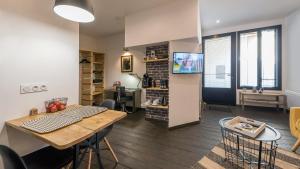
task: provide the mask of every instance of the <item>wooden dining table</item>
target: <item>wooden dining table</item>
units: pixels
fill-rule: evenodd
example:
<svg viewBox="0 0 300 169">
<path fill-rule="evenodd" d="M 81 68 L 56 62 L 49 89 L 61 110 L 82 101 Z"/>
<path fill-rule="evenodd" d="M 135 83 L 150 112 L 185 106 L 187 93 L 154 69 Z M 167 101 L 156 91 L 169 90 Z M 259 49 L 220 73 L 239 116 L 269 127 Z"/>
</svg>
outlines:
<svg viewBox="0 0 300 169">
<path fill-rule="evenodd" d="M 66 127 L 59 129 L 49 133 L 41 134 L 21 127 L 22 124 L 27 121 L 36 119 L 47 115 L 46 113 L 42 113 L 38 115 L 32 116 L 26 116 L 16 119 L 6 121 L 6 125 L 7 125 L 32 136 L 57 149 L 62 150 L 67 149 L 73 147 L 74 152 L 73 157 L 73 168 L 76 169 L 78 166 L 79 144 L 96 135 L 97 138 L 97 133 L 109 126 L 112 125 L 128 115 L 124 112 L 112 110 L 106 110 L 106 111 L 88 118 L 85 118 L 78 122 L 70 125 Z M 98 158 L 99 165 L 102 166 L 101 160 Z M 78 105 L 71 105 L 74 106 L 80 106 Z M 100 149 L 97 147 L 98 151 Z"/>
</svg>

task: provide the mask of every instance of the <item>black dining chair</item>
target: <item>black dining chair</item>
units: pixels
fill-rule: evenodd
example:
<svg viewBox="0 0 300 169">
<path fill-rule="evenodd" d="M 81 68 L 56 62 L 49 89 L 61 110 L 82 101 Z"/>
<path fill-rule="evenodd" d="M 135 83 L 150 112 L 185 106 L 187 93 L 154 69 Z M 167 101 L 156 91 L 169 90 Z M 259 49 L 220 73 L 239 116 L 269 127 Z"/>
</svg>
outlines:
<svg viewBox="0 0 300 169">
<path fill-rule="evenodd" d="M 22 157 L 21 157 L 14 151 L 10 148 L 6 146 L 2 145 L 0 145 L 0 158 L 2 158 L 3 165 L 4 169 L 60 169 L 64 167 L 69 165 L 72 161 L 73 157 L 72 149 L 60 150 L 58 150 L 52 147 L 46 147 Z"/>
<path fill-rule="evenodd" d="M 115 105 L 116 105 L 115 101 L 111 99 L 107 99 L 103 101 L 99 106 L 101 107 L 105 107 L 111 110 L 114 110 L 115 109 Z"/>
<path fill-rule="evenodd" d="M 118 163 L 119 161 L 109 142 L 106 136 L 109 134 L 113 127 L 113 125 L 111 125 L 109 126 L 102 131 L 98 133 L 101 135 L 104 135 L 104 142 L 107 146 L 107 148 L 111 153 L 116 162 Z M 104 100 L 101 104 L 100 107 L 105 107 L 111 110 L 115 110 L 115 105 L 116 105 L 115 101 L 110 99 L 108 99 Z"/>
<path fill-rule="evenodd" d="M 0 156 L 2 159 L 2 161 L 4 169 L 27 169 L 27 168 L 24 161 L 23 160 L 18 154 L 8 147 L 3 145 L 0 145 Z M 1 169 L 1 165 L 0 167 Z"/>
<path fill-rule="evenodd" d="M 88 149 L 88 154 L 89 152 L 88 161 L 88 167 L 86 168 L 90 169 L 91 165 L 92 156 L 93 150 L 90 146 L 91 145 L 99 144 L 101 140 L 102 141 L 103 140 L 107 147 L 107 148 L 100 150 L 109 150 L 111 153 L 117 164 L 119 162 L 118 159 L 106 137 L 112 129 L 113 127 L 113 125 L 111 125 L 109 126 L 97 133 L 99 142 L 96 141 L 96 136 L 93 136 L 93 137 L 89 139 L 89 141 L 84 143 L 81 145 L 81 149 L 89 148 Z M 104 107 L 105 107 L 111 110 L 114 110 L 115 108 L 115 104 L 116 104 L 114 100 L 108 99 L 106 100 L 105 100 L 99 105 L 97 106 Z"/>
<path fill-rule="evenodd" d="M 123 86 L 117 86 L 116 88 L 117 96 L 116 101 L 117 99 L 117 104 L 120 105 L 121 109 L 121 111 L 128 113 L 132 113 L 130 112 L 126 109 L 126 103 L 131 100 L 132 100 L 132 97 L 131 96 L 127 96 L 126 93 L 126 88 Z"/>
</svg>

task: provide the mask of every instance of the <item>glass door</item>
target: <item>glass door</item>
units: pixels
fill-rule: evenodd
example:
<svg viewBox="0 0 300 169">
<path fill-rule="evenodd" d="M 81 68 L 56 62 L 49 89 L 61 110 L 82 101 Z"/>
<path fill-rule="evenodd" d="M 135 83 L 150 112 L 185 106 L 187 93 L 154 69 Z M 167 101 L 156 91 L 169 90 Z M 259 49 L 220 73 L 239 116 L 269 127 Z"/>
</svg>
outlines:
<svg viewBox="0 0 300 169">
<path fill-rule="evenodd" d="M 203 99 L 206 103 L 211 104 L 231 105 L 235 105 L 236 103 L 236 50 L 235 52 L 236 37 L 235 33 L 231 33 L 233 34 L 228 34 L 206 37 L 203 38 L 203 49 L 205 56 L 204 66 L 203 87 Z"/>
</svg>

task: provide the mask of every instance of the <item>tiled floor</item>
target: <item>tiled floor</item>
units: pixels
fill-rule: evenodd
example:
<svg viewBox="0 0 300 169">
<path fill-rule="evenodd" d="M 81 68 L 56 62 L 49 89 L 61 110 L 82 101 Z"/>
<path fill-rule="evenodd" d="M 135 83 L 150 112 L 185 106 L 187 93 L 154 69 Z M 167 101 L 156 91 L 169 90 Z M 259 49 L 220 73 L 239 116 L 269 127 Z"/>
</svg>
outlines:
<svg viewBox="0 0 300 169">
<path fill-rule="evenodd" d="M 238 107 L 213 107 L 204 113 L 200 124 L 169 131 L 166 123 L 149 121 L 144 120 L 144 116 L 143 111 L 130 115 L 125 119 L 115 125 L 113 130 L 110 134 L 108 138 L 116 153 L 119 159 L 120 163 L 116 166 L 111 155 L 106 151 L 101 151 L 102 159 L 105 169 L 109 169 L 116 168 L 120 169 L 124 168 L 143 169 L 182 169 L 189 168 L 203 156 L 210 151 L 210 149 L 220 142 L 221 138 L 220 128 L 218 122 L 221 118 L 239 115 L 255 119 L 266 122 L 270 125 L 279 130 L 282 136 L 278 143 L 280 147 L 290 149 L 296 139 L 291 136 L 289 131 L 288 114 L 278 111 L 270 109 L 265 109 L 247 108 L 244 112 Z M 93 160 L 93 164 L 92 168 L 98 168 L 96 160 Z M 86 168 L 84 162 L 80 168 Z"/>
</svg>

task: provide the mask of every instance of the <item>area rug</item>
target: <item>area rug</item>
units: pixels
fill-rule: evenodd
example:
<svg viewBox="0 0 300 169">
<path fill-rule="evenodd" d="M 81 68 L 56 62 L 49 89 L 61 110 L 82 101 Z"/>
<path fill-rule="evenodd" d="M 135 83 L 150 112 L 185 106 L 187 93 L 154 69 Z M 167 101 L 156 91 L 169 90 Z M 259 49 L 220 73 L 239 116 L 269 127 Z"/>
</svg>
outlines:
<svg viewBox="0 0 300 169">
<path fill-rule="evenodd" d="M 190 168 L 193 169 L 230 169 L 237 168 L 239 169 L 243 167 L 236 166 L 225 160 L 225 156 L 224 145 L 225 144 L 221 143 L 220 144 L 214 147 L 210 152 L 194 165 Z M 284 149 L 278 148 L 277 151 L 275 163 L 275 168 L 278 169 L 300 169 L 300 155 L 294 153 L 290 151 Z"/>
</svg>

